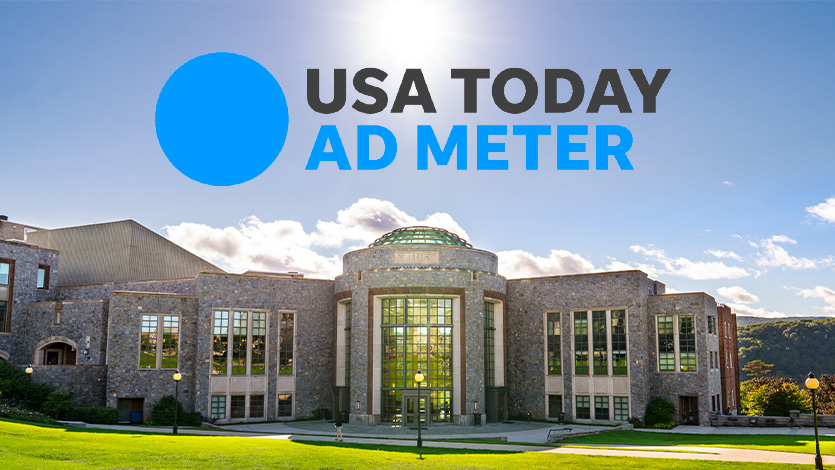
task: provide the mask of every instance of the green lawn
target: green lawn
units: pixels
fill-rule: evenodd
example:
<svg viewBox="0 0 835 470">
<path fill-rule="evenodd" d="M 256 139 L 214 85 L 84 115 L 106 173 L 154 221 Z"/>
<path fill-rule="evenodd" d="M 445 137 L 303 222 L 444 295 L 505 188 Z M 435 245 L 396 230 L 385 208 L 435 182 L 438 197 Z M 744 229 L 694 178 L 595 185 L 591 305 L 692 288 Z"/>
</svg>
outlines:
<svg viewBox="0 0 835 470">
<path fill-rule="evenodd" d="M 564 439 L 558 442 L 562 444 L 576 443 L 591 444 L 622 445 L 627 444 L 661 446 L 699 446 L 737 448 L 815 454 L 814 436 L 775 435 L 723 435 L 713 434 L 709 435 L 691 434 L 645 432 L 637 431 L 613 431 L 596 435 Z M 828 455 L 835 455 L 835 437 L 820 437 L 820 446 L 821 454 Z"/>
<path fill-rule="evenodd" d="M 522 453 L 483 451 L 463 449 L 425 449 L 422 458 L 414 447 L 385 446 L 366 444 L 323 442 L 303 442 L 237 437 L 178 436 L 105 432 L 37 426 L 0 420 L 0 458 L 4 469 L 31 468 L 70 469 L 87 468 L 154 468 L 260 468 L 349 469 L 412 468 L 424 470 L 462 468 L 486 469 L 529 468 L 584 468 L 620 470 L 657 468 L 687 470 L 718 469 L 800 469 L 804 466 L 765 464 L 745 464 L 686 460 L 623 458 L 562 455 L 526 452 Z"/>
</svg>

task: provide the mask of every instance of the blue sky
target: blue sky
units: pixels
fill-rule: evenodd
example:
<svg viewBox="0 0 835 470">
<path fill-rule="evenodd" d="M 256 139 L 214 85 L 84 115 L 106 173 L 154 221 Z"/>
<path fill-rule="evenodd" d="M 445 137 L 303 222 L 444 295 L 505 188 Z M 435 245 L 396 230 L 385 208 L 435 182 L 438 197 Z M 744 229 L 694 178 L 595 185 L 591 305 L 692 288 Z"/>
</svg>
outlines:
<svg viewBox="0 0 835 470">
<path fill-rule="evenodd" d="M 0 211 L 16 221 L 49 228 L 132 218 L 230 270 L 261 269 L 302 271 L 321 278 L 338 271 L 341 254 L 402 223 L 435 223 L 464 233 L 476 247 L 497 252 L 508 277 L 641 267 L 676 291 L 705 291 L 741 312 L 780 315 L 835 315 L 835 161 L 831 152 L 835 35 L 831 31 L 835 4 L 828 2 L 451 2 L 297 2 L 0 2 L 0 177 L 6 189 Z M 258 61 L 275 76 L 287 96 L 290 118 L 288 139 L 276 162 L 258 178 L 232 187 L 212 187 L 187 179 L 168 162 L 154 135 L 154 110 L 161 87 L 179 66 L 198 55 L 219 51 L 236 52 Z M 508 171 L 476 171 L 474 126 L 481 124 L 622 125 L 635 136 L 629 155 L 635 170 L 556 171 L 554 135 L 541 141 L 539 171 L 525 171 L 521 138 L 506 137 Z M 306 105 L 306 69 L 347 68 L 349 77 L 363 67 L 380 67 L 390 75 L 383 85 L 392 100 L 405 67 L 422 68 L 438 112 L 364 115 L 348 108 L 325 117 Z M 377 124 L 392 129 L 398 140 L 398 157 L 390 167 L 376 171 L 341 171 L 326 163 L 317 171 L 304 171 L 320 125 L 335 124 L 354 163 L 356 125 Z M 528 113 L 507 115 L 493 105 L 488 82 L 479 85 L 478 114 L 464 114 L 462 83 L 450 79 L 450 68 L 490 68 L 492 77 L 508 67 L 525 68 L 541 82 L 538 102 Z M 416 170 L 415 128 L 430 123 L 441 136 L 454 124 L 470 125 L 469 171 L 433 166 L 427 171 Z M 542 79 L 545 68 L 569 68 L 585 80 L 586 98 L 578 111 L 556 115 L 543 113 Z M 618 68 L 634 112 L 627 115 L 605 106 L 598 115 L 583 112 L 601 69 Z M 672 69 L 660 93 L 656 114 L 641 114 L 640 95 L 626 69 Z M 522 89 L 510 83 L 507 96 L 518 99 Z M 349 86 L 348 103 L 360 96 Z"/>
</svg>

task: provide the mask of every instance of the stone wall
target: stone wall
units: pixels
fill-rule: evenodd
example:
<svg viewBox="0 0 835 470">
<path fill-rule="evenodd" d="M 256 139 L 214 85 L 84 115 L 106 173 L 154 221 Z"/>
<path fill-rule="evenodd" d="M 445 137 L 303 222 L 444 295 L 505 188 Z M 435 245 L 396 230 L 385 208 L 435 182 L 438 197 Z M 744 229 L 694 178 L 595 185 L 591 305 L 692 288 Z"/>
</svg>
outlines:
<svg viewBox="0 0 835 470">
<path fill-rule="evenodd" d="M 388 269 L 394 267 L 455 268 L 483 272 L 493 274 L 497 274 L 498 260 L 496 255 L 487 251 L 470 248 L 455 246 L 415 245 L 393 245 L 375 247 L 353 251 L 343 255 L 343 273 L 348 273 L 378 269 Z M 426 257 L 417 257 L 413 260 L 409 253 L 417 253 Z"/>
<path fill-rule="evenodd" d="M 139 369 L 141 319 L 143 314 L 161 314 L 180 315 L 179 350 L 178 364 L 183 376 L 179 386 L 179 398 L 186 412 L 195 411 L 195 391 L 199 368 L 195 352 L 197 348 L 197 299 L 191 295 L 127 292 L 114 292 L 110 300 L 110 325 L 108 339 L 106 404 L 110 407 L 116 407 L 119 398 L 144 398 L 144 419 L 149 417 L 152 406 L 165 395 L 174 395 L 175 389 L 172 369 Z"/>
<path fill-rule="evenodd" d="M 114 291 L 152 292 L 165 293 L 173 293 L 187 295 L 197 295 L 197 285 L 196 278 L 187 278 L 185 279 L 176 279 L 155 281 L 133 282 L 110 283 L 84 286 L 73 286 L 59 287 L 57 290 L 58 300 L 82 300 L 109 299 Z"/>
<path fill-rule="evenodd" d="M 645 326 L 649 332 L 649 351 L 647 368 L 653 371 L 650 375 L 650 398 L 661 396 L 675 406 L 674 421 L 679 424 L 679 396 L 698 396 L 699 424 L 707 424 L 711 411 L 711 397 L 721 393 L 721 379 L 718 368 L 711 369 L 708 351 L 719 351 L 719 341 L 718 334 L 708 334 L 708 316 L 715 316 L 717 311 L 715 300 L 709 295 L 702 293 L 651 295 L 648 300 L 648 320 Z M 696 327 L 696 352 L 697 362 L 696 371 L 681 371 L 659 372 L 657 366 L 658 362 L 657 333 L 655 325 L 655 318 L 660 315 L 679 315 L 694 315 Z"/>
<path fill-rule="evenodd" d="M 67 366 L 53 365 L 49 366 L 33 365 L 32 380 L 37 383 L 46 383 L 63 392 L 73 392 L 75 404 L 82 406 L 106 406 L 105 395 L 107 383 L 107 367 L 102 365 L 84 366 L 74 365 Z"/>
<path fill-rule="evenodd" d="M 710 425 L 716 427 L 726 426 L 743 427 L 814 427 L 814 418 L 813 414 L 802 414 L 796 410 L 790 412 L 792 416 L 786 417 L 756 416 L 734 415 L 719 415 L 715 413 L 710 413 Z M 822 427 L 835 428 L 835 415 L 824 415 L 818 414 L 817 419 L 818 427 Z"/>
<path fill-rule="evenodd" d="M 545 312 L 560 312 L 561 325 L 562 376 L 564 391 L 562 405 L 568 419 L 573 419 L 573 343 L 571 311 L 581 309 L 616 309 L 623 308 L 627 310 L 627 325 L 631 416 L 644 416 L 649 392 L 649 375 L 654 370 L 648 362 L 648 328 L 652 323 L 646 309 L 647 295 L 664 290 L 664 285 L 648 279 L 645 273 L 638 271 L 620 272 L 507 280 L 508 390 L 509 411 L 511 416 L 530 412 L 534 418 L 546 418 L 545 380 L 547 372 L 545 362 L 545 336 L 543 320 Z"/>
<path fill-rule="evenodd" d="M 58 255 L 57 251 L 45 249 L 21 242 L 11 241 L 0 241 L 0 259 L 13 261 L 10 286 L 10 297 L 8 301 L 9 315 L 11 320 L 9 324 L 9 332 L 0 332 L 0 350 L 9 355 L 8 360 L 15 364 L 28 364 L 30 356 L 28 351 L 23 347 L 22 342 L 24 335 L 28 305 L 35 302 L 50 300 L 54 299 L 58 275 Z M 49 282 L 48 289 L 37 289 L 37 273 L 39 265 L 49 266 Z M 4 285 L 1 295 L 5 297 L 8 292 Z"/>
<path fill-rule="evenodd" d="M 108 300 L 92 300 L 90 301 L 42 302 L 30 304 L 23 334 L 20 340 L 25 361 L 35 364 L 43 364 L 41 349 L 53 342 L 62 342 L 77 346 L 76 357 L 76 365 L 104 365 L 107 345 Z M 60 315 L 60 324 L 55 323 L 57 314 Z"/>
<path fill-rule="evenodd" d="M 273 276 L 215 274 L 203 274 L 198 277 L 199 308 L 197 362 L 195 372 L 197 379 L 195 396 L 198 404 L 197 410 L 208 416 L 210 400 L 209 395 L 211 374 L 212 334 L 213 310 L 218 309 L 247 309 L 264 310 L 268 312 L 268 334 L 267 371 L 268 385 L 266 408 L 267 419 L 274 419 L 277 415 L 277 393 L 285 390 L 278 390 L 278 349 L 279 320 L 278 311 L 294 312 L 295 325 L 294 374 L 295 378 L 294 411 L 296 419 L 313 417 L 313 412 L 323 407 L 330 408 L 334 381 L 334 326 L 333 281 L 323 280 L 278 278 Z"/>
</svg>

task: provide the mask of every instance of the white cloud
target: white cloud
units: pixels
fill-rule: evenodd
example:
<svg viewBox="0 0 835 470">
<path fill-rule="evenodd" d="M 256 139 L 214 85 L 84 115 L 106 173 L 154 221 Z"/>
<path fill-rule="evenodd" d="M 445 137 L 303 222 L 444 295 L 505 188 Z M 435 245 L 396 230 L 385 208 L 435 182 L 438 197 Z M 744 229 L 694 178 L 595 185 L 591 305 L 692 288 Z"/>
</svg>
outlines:
<svg viewBox="0 0 835 470">
<path fill-rule="evenodd" d="M 734 238 L 742 240 L 744 238 L 741 235 L 737 234 L 732 234 L 731 237 Z"/>
<path fill-rule="evenodd" d="M 237 227 L 218 228 L 188 222 L 162 227 L 171 241 L 231 272 L 254 270 L 278 272 L 297 271 L 312 277 L 332 278 L 342 273 L 341 257 L 336 255 L 324 255 L 328 248 L 339 248 L 348 243 L 367 245 L 383 234 L 401 226 L 428 225 L 446 229 L 466 239 L 468 234 L 446 213 L 436 213 L 420 220 L 398 209 L 392 202 L 369 198 L 362 198 L 349 207 L 338 212 L 335 221 L 317 221 L 316 231 L 306 232 L 300 222 L 290 220 L 262 221 L 254 215 L 242 220 Z"/>
<path fill-rule="evenodd" d="M 662 272 L 663 271 L 651 264 L 639 263 L 628 263 L 622 262 L 609 256 L 610 262 L 605 268 L 609 271 L 620 271 L 639 270 L 645 272 L 650 278 L 657 279 Z"/>
<path fill-rule="evenodd" d="M 772 318 L 783 318 L 788 316 L 785 313 L 777 311 L 770 311 L 763 308 L 755 308 L 742 304 L 728 303 L 727 305 L 732 308 L 733 313 L 743 316 L 752 316 Z"/>
<path fill-rule="evenodd" d="M 801 257 L 800 258 L 790 255 L 786 249 L 778 245 L 778 243 L 784 243 L 796 245 L 797 241 L 784 235 L 775 235 L 768 239 L 762 240 L 758 247 L 762 249 L 755 263 L 761 267 L 780 267 L 794 269 L 812 269 L 833 264 L 833 257 L 816 260 Z"/>
<path fill-rule="evenodd" d="M 726 180 L 722 182 L 722 184 L 729 187 L 733 187 L 734 185 L 734 183 Z"/>
<path fill-rule="evenodd" d="M 773 235 L 770 240 L 774 242 L 781 243 L 787 243 L 796 245 L 797 241 L 785 235 Z"/>
<path fill-rule="evenodd" d="M 835 196 L 834 196 L 827 199 L 825 202 L 806 208 L 806 211 L 821 220 L 826 222 L 835 223 Z"/>
<path fill-rule="evenodd" d="M 726 258 L 733 259 L 738 261 L 742 261 L 742 257 L 739 255 L 732 251 L 714 250 L 710 249 L 705 251 L 705 253 L 710 254 L 718 258 Z"/>
<path fill-rule="evenodd" d="M 551 250 L 549 257 L 540 257 L 528 252 L 520 250 L 512 250 L 497 252 L 499 272 L 508 278 L 519 278 L 554 275 L 587 273 L 596 271 L 593 264 L 578 254 L 563 250 Z"/>
<path fill-rule="evenodd" d="M 645 247 L 638 245 L 634 245 L 629 248 L 634 252 L 654 260 L 662 265 L 664 269 L 659 273 L 664 273 L 696 280 L 729 279 L 736 279 L 750 276 L 749 270 L 736 266 L 729 266 L 722 262 L 718 261 L 712 261 L 708 262 L 700 261 L 693 261 L 682 257 L 676 258 L 668 257 L 663 250 L 651 246 Z"/>
<path fill-rule="evenodd" d="M 818 298 L 823 300 L 828 305 L 822 308 L 827 312 L 835 312 L 835 290 L 830 289 L 822 286 L 817 286 L 812 289 L 802 289 L 794 288 L 797 294 L 805 298 Z"/>
<path fill-rule="evenodd" d="M 717 289 L 717 292 L 722 296 L 731 300 L 732 302 L 744 304 L 759 303 L 759 297 L 750 293 L 740 286 L 732 286 L 730 287 L 722 287 Z"/>
</svg>

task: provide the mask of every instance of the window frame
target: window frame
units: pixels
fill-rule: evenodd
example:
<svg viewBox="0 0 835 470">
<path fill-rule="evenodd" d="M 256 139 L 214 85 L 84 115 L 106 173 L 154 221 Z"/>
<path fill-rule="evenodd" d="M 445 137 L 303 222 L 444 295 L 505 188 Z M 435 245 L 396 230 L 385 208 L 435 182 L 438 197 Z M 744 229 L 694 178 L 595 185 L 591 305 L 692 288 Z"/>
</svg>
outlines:
<svg viewBox="0 0 835 470">
<path fill-rule="evenodd" d="M 561 356 L 562 352 L 561 343 L 562 338 L 561 331 L 561 313 L 556 311 L 545 312 L 545 321 L 546 333 L 545 337 L 546 355 L 546 375 L 562 375 L 562 365 Z"/>
<path fill-rule="evenodd" d="M 629 396 L 613 396 L 612 404 L 613 420 L 616 421 L 624 421 L 624 422 L 629 420 Z M 625 414 L 618 413 L 625 410 Z M 619 418 L 620 415 L 623 418 Z"/>
<path fill-rule="evenodd" d="M 278 320 L 279 324 L 278 341 L 279 341 L 278 350 L 278 376 L 295 376 L 297 371 L 295 358 L 296 348 L 296 331 L 295 312 L 285 311 L 280 311 Z M 289 345 L 289 349 L 285 348 L 287 339 L 287 335 L 285 335 L 285 325 L 286 317 L 289 317 L 292 322 L 292 328 Z M 289 358 L 289 365 L 283 365 L 288 356 Z M 283 369 L 283 367 L 289 367 L 289 372 Z"/>
<path fill-rule="evenodd" d="M 268 376 L 269 362 L 269 311 L 256 309 L 214 308 L 212 312 L 212 329 L 211 376 L 235 376 L 239 377 Z M 255 364 L 256 352 L 256 347 L 254 338 L 263 337 L 260 366 Z M 215 356 L 222 351 L 225 358 L 225 364 L 221 367 Z M 235 337 L 243 337 L 243 349 L 236 349 Z M 235 359 L 243 359 L 243 365 L 235 365 Z M 263 328 L 264 334 L 260 335 L 253 333 Z M 235 334 L 237 329 L 239 333 L 245 330 L 245 334 Z M 242 317 L 246 318 L 245 322 L 241 324 Z M 255 324 L 263 321 L 263 326 Z M 259 366 L 257 373 L 252 371 Z M 244 372 L 239 372 L 242 367 Z M 218 344 L 222 345 L 219 350 Z"/>
<path fill-rule="evenodd" d="M 49 291 L 50 271 L 49 265 L 39 264 L 37 269 L 36 284 L 36 289 L 40 291 Z M 40 284 L 40 274 L 43 270 L 44 275 L 43 280 L 43 284 Z"/>
<path fill-rule="evenodd" d="M 181 354 L 181 343 L 180 339 L 182 332 L 182 314 L 153 313 L 142 313 L 139 317 L 140 322 L 139 335 L 139 355 L 137 365 L 139 370 L 175 370 L 179 368 L 179 361 Z M 143 337 L 146 317 L 151 318 L 155 318 L 155 331 L 151 333 L 154 335 L 154 367 L 143 367 Z M 166 318 L 177 318 L 176 349 L 173 354 L 177 357 L 173 367 L 162 367 L 166 357 L 170 359 L 171 356 L 165 356 L 165 340 Z"/>
</svg>

